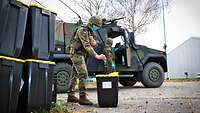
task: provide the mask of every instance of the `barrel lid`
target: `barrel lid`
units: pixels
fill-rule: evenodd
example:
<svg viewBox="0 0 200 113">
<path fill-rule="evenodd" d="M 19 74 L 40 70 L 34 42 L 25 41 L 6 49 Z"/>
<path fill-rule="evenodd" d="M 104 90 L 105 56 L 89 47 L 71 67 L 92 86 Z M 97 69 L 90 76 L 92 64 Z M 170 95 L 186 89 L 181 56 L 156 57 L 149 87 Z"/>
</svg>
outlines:
<svg viewBox="0 0 200 113">
<path fill-rule="evenodd" d="M 97 77 L 119 77 L 119 72 L 112 72 L 114 73 L 106 74 L 101 74 L 95 76 Z"/>
</svg>

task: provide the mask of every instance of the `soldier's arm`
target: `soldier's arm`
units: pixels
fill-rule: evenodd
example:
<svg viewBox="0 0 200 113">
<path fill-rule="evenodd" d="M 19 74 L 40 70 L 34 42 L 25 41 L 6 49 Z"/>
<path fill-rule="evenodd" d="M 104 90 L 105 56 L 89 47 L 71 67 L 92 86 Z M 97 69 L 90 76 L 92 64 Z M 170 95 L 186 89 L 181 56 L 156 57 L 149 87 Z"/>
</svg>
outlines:
<svg viewBox="0 0 200 113">
<path fill-rule="evenodd" d="M 90 44 L 88 33 L 88 31 L 86 29 L 82 28 L 80 28 L 78 32 L 78 35 L 85 50 L 91 55 L 96 58 L 98 54 L 96 53 Z"/>
<path fill-rule="evenodd" d="M 111 64 L 113 60 L 113 58 L 112 60 L 113 56 L 112 51 L 110 48 L 105 48 L 104 53 L 106 55 L 107 59 Z"/>
<path fill-rule="evenodd" d="M 94 49 L 96 46 L 96 41 L 93 36 L 89 36 L 90 44 Z"/>
</svg>

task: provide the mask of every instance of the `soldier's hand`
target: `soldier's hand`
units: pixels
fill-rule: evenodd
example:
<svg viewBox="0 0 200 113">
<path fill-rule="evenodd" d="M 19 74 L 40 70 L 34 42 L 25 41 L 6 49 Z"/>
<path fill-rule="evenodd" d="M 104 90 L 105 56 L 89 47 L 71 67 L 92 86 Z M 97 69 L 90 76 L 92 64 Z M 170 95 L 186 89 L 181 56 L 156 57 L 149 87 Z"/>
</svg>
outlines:
<svg viewBox="0 0 200 113">
<path fill-rule="evenodd" d="M 90 43 L 93 48 L 95 48 L 97 44 L 96 45 L 96 41 L 91 35 L 90 37 Z"/>
<path fill-rule="evenodd" d="M 101 60 L 106 60 L 106 56 L 103 54 L 99 54 L 101 55 L 97 55 L 96 58 L 96 59 Z"/>
</svg>

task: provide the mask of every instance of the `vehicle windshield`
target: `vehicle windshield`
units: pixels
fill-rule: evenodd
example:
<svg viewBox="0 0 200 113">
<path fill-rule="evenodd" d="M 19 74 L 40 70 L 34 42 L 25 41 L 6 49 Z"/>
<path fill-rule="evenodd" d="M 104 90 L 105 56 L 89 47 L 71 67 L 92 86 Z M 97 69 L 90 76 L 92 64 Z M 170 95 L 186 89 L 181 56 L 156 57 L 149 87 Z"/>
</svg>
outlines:
<svg viewBox="0 0 200 113">
<path fill-rule="evenodd" d="M 112 47 L 115 47 L 116 44 L 121 43 L 119 44 L 124 45 L 124 36 L 119 36 L 115 38 L 113 38 L 113 43 Z"/>
</svg>

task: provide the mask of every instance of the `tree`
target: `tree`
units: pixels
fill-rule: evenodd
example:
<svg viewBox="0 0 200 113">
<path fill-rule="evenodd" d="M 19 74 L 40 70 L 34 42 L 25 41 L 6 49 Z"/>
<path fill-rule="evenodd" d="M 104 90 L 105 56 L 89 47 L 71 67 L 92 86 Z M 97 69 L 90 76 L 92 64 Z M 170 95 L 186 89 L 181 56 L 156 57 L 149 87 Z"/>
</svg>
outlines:
<svg viewBox="0 0 200 113">
<path fill-rule="evenodd" d="M 119 22 L 120 25 L 127 28 L 136 34 L 139 34 L 146 31 L 146 27 L 149 23 L 150 24 L 159 18 L 162 10 L 162 6 L 160 2 L 162 2 L 159 0 L 71 0 L 76 4 L 77 4 L 84 10 L 89 14 L 87 17 L 95 15 L 98 15 L 103 17 L 107 19 L 110 19 L 122 17 L 126 17 L 124 20 Z M 164 0 L 166 4 L 164 5 L 167 6 L 168 6 L 168 2 L 172 0 Z"/>
<path fill-rule="evenodd" d="M 133 32 L 137 34 L 139 34 L 142 32 L 146 31 L 146 27 L 149 23 L 150 24 L 155 21 L 159 17 L 162 10 L 160 9 L 162 8 L 161 5 L 160 0 L 109 0 L 111 5 L 112 5 L 113 10 L 112 14 L 116 14 L 116 16 L 125 16 L 126 18 L 120 23 L 125 27 L 126 27 Z M 168 4 L 168 0 L 166 0 L 167 2 Z"/>
<path fill-rule="evenodd" d="M 104 18 L 106 14 L 106 10 L 108 10 L 108 1 L 106 0 L 72 0 L 73 2 L 79 6 L 85 11 L 89 14 L 89 16 L 97 15 L 100 16 L 104 16 Z"/>
</svg>

